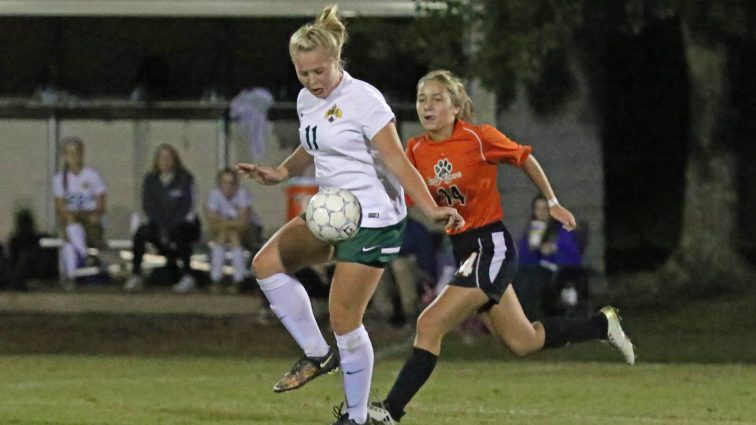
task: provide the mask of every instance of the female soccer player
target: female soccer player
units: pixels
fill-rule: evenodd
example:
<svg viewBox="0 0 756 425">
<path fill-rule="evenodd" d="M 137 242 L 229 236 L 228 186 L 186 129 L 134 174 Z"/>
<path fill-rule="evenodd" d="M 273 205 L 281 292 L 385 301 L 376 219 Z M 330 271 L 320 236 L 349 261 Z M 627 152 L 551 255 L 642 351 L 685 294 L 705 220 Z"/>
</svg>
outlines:
<svg viewBox="0 0 756 425">
<path fill-rule="evenodd" d="M 615 308 L 605 307 L 596 315 L 588 319 L 548 318 L 540 322 L 530 323 L 523 312 L 511 284 L 517 268 L 517 253 L 512 238 L 502 222 L 503 213 L 497 188 L 497 164 L 506 163 L 519 167 L 548 200 L 549 214 L 570 231 L 577 225 L 572 213 L 559 203 L 540 165 L 532 155 L 530 147 L 517 144 L 490 125 L 474 125 L 467 122 L 471 117 L 472 105 L 461 81 L 449 71 L 437 70 L 422 77 L 417 86 L 416 110 L 425 133 L 409 140 L 406 151 L 408 157 L 420 173 L 439 204 L 456 207 L 465 220 L 465 226 L 449 231 L 458 269 L 452 281 L 418 319 L 413 351 L 383 403 L 370 405 L 370 418 L 380 423 L 393 424 L 403 416 L 405 407 L 430 376 L 440 353 L 443 337 L 472 313 L 480 313 L 486 326 L 516 355 L 523 356 L 540 350 L 588 340 L 606 339 L 623 354 L 629 365 L 635 361 L 633 346 L 623 333 Z"/>
<path fill-rule="evenodd" d="M 103 230 L 102 225 L 102 217 L 105 211 L 107 188 L 103 179 L 98 171 L 84 164 L 84 146 L 81 140 L 75 136 L 62 140 L 62 170 L 53 176 L 53 192 L 57 212 L 61 223 L 64 228 L 65 240 L 61 249 L 60 261 L 61 281 L 64 290 L 69 291 L 75 289 L 75 269 L 83 262 L 87 255 L 87 248 L 102 243 Z"/>
<path fill-rule="evenodd" d="M 379 91 L 367 83 L 351 77 L 342 67 L 341 53 L 347 34 L 334 6 L 327 6 L 314 21 L 299 28 L 290 38 L 289 52 L 298 77 L 303 87 L 297 99 L 300 146 L 277 167 L 253 164 L 239 164 L 239 170 L 261 184 L 275 184 L 301 173 L 314 162 L 318 185 L 346 188 L 357 196 L 362 206 L 361 228 L 355 237 L 331 246 L 315 238 L 301 217 L 295 217 L 276 232 L 253 259 L 253 267 L 259 283 L 273 310 L 306 354 L 274 387 L 275 392 L 288 391 L 299 387 L 315 377 L 338 367 L 340 358 L 347 410 L 334 424 L 362 424 L 367 422 L 367 406 L 374 356 L 369 336 L 362 323 L 363 314 L 385 267 L 399 251 L 406 218 L 403 187 L 427 217 L 446 223 L 448 229 L 456 229 L 464 222 L 455 209 L 437 205 L 417 172 L 404 155 L 394 122 L 395 117 Z M 302 267 L 331 260 L 337 261 L 329 295 L 329 313 L 338 348 L 338 354 L 328 346 L 315 321 L 308 296 L 303 287 L 291 274 Z"/>
</svg>

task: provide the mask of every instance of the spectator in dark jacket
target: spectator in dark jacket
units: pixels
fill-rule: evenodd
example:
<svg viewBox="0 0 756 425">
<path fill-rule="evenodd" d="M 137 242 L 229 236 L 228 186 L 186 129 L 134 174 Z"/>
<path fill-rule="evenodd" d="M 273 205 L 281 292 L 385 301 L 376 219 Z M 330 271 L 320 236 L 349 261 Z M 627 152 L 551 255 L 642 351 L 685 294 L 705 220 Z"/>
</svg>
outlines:
<svg viewBox="0 0 756 425">
<path fill-rule="evenodd" d="M 133 252 L 132 275 L 123 288 L 130 292 L 139 291 L 143 286 L 141 267 L 146 243 L 150 242 L 166 257 L 168 266 L 175 266 L 177 259 L 181 260 L 183 274 L 180 280 L 173 287 L 173 291 L 181 293 L 192 291 L 196 287 L 196 283 L 190 272 L 190 259 L 193 245 L 200 237 L 200 224 L 196 212 L 196 189 L 193 176 L 185 169 L 175 148 L 167 143 L 156 148 L 152 169 L 146 175 L 143 182 L 142 193 L 143 210 L 148 220 L 140 226 L 134 235 L 133 242 Z"/>
</svg>

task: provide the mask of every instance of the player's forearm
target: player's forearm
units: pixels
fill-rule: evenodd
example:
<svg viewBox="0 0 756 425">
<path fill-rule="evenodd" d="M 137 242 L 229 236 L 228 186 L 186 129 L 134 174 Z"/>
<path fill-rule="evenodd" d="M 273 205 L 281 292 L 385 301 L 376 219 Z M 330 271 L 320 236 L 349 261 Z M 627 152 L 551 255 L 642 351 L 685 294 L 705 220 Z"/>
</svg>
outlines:
<svg viewBox="0 0 756 425">
<path fill-rule="evenodd" d="M 397 174 L 403 186 L 410 197 L 423 214 L 430 217 L 431 215 L 431 211 L 438 206 L 436 202 L 433 198 L 418 171 L 407 162 L 406 167 L 402 165 L 401 177 Z"/>
<path fill-rule="evenodd" d="M 55 198 L 55 207 L 57 212 L 62 219 L 67 222 L 70 222 L 73 216 L 71 212 L 69 212 L 63 199 L 64 198 Z"/>
<path fill-rule="evenodd" d="M 302 174 L 305 170 L 313 164 L 313 157 L 309 154 L 300 146 L 295 149 L 295 151 L 280 164 L 277 169 L 285 173 L 287 178 L 288 178 Z"/>
<path fill-rule="evenodd" d="M 208 211 L 206 211 L 206 217 L 209 226 L 218 227 L 223 225 L 223 221 L 224 221 L 223 217 L 212 212 Z"/>
<path fill-rule="evenodd" d="M 106 211 L 106 194 L 102 194 L 97 197 L 96 207 L 94 211 L 95 215 L 99 216 L 98 217 L 103 215 Z"/>
<path fill-rule="evenodd" d="M 416 205 L 426 216 L 430 216 L 432 210 L 438 206 L 427 188 L 419 172 L 415 169 L 407 158 L 401 146 L 395 127 L 393 123 L 389 123 L 374 136 L 373 143 L 381 155 L 383 161 L 386 166 L 397 178 Z"/>
<path fill-rule="evenodd" d="M 521 168 L 526 175 L 546 198 L 549 200 L 556 198 L 554 192 L 544 171 L 536 159 L 533 155 L 529 155 L 521 166 Z"/>
<path fill-rule="evenodd" d="M 245 207 L 247 208 L 242 208 L 239 212 L 239 221 L 243 223 L 247 223 L 250 222 L 253 216 L 252 209 L 251 207 Z"/>
<path fill-rule="evenodd" d="M 384 155 L 384 162 L 389 170 L 397 177 L 407 193 L 417 206 L 426 216 L 430 216 L 430 211 L 436 207 L 438 207 L 418 171 L 411 164 L 402 151 L 398 151 L 388 155 Z"/>
</svg>

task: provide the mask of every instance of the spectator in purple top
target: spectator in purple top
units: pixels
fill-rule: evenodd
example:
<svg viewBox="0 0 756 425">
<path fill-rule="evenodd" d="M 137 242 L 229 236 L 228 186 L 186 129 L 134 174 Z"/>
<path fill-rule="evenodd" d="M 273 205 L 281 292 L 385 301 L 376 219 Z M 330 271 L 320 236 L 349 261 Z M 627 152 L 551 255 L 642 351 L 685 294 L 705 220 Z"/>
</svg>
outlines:
<svg viewBox="0 0 756 425">
<path fill-rule="evenodd" d="M 518 242 L 518 249 L 520 269 L 515 286 L 527 316 L 532 320 L 540 315 L 540 309 L 547 315 L 562 315 L 570 313 L 570 309 L 576 305 L 578 296 L 588 296 L 582 257 L 584 245 L 580 237 L 586 235 L 584 231 L 569 232 L 562 227 L 560 223 L 550 218 L 547 200 L 540 194 L 533 198 L 530 224 Z"/>
</svg>

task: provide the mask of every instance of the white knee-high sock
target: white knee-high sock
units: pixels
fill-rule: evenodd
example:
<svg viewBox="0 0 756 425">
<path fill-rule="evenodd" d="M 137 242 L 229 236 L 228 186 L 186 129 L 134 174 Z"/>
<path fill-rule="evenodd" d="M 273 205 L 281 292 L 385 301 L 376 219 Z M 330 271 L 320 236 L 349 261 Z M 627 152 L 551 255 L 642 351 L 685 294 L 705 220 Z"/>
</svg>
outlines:
<svg viewBox="0 0 756 425">
<path fill-rule="evenodd" d="M 78 255 L 82 257 L 86 257 L 87 251 L 85 232 L 83 226 L 79 223 L 73 223 L 66 226 L 66 233 L 68 241 L 73 247 Z"/>
<path fill-rule="evenodd" d="M 245 273 L 246 264 L 243 251 L 241 247 L 234 247 L 232 250 L 232 263 L 234 271 L 234 282 L 240 282 L 244 279 Z"/>
<path fill-rule="evenodd" d="M 60 251 L 61 259 L 61 266 L 62 277 L 71 279 L 75 278 L 74 273 L 77 267 L 78 260 L 76 251 L 72 244 L 68 242 L 64 242 L 62 246 Z"/>
<path fill-rule="evenodd" d="M 341 364 L 343 382 L 349 418 L 359 423 L 365 423 L 367 419 L 367 408 L 374 361 L 374 352 L 369 336 L 363 325 L 344 335 L 335 335 L 341 358 Z"/>
<path fill-rule="evenodd" d="M 213 244 L 211 250 L 211 264 L 210 277 L 213 282 L 219 282 L 222 278 L 223 274 L 224 256 L 225 250 L 224 246 L 217 244 Z"/>
<path fill-rule="evenodd" d="M 329 347 L 322 334 L 316 322 L 308 294 L 300 282 L 285 273 L 278 273 L 269 277 L 257 280 L 270 304 L 273 311 L 308 357 L 321 357 L 327 355 Z"/>
</svg>

